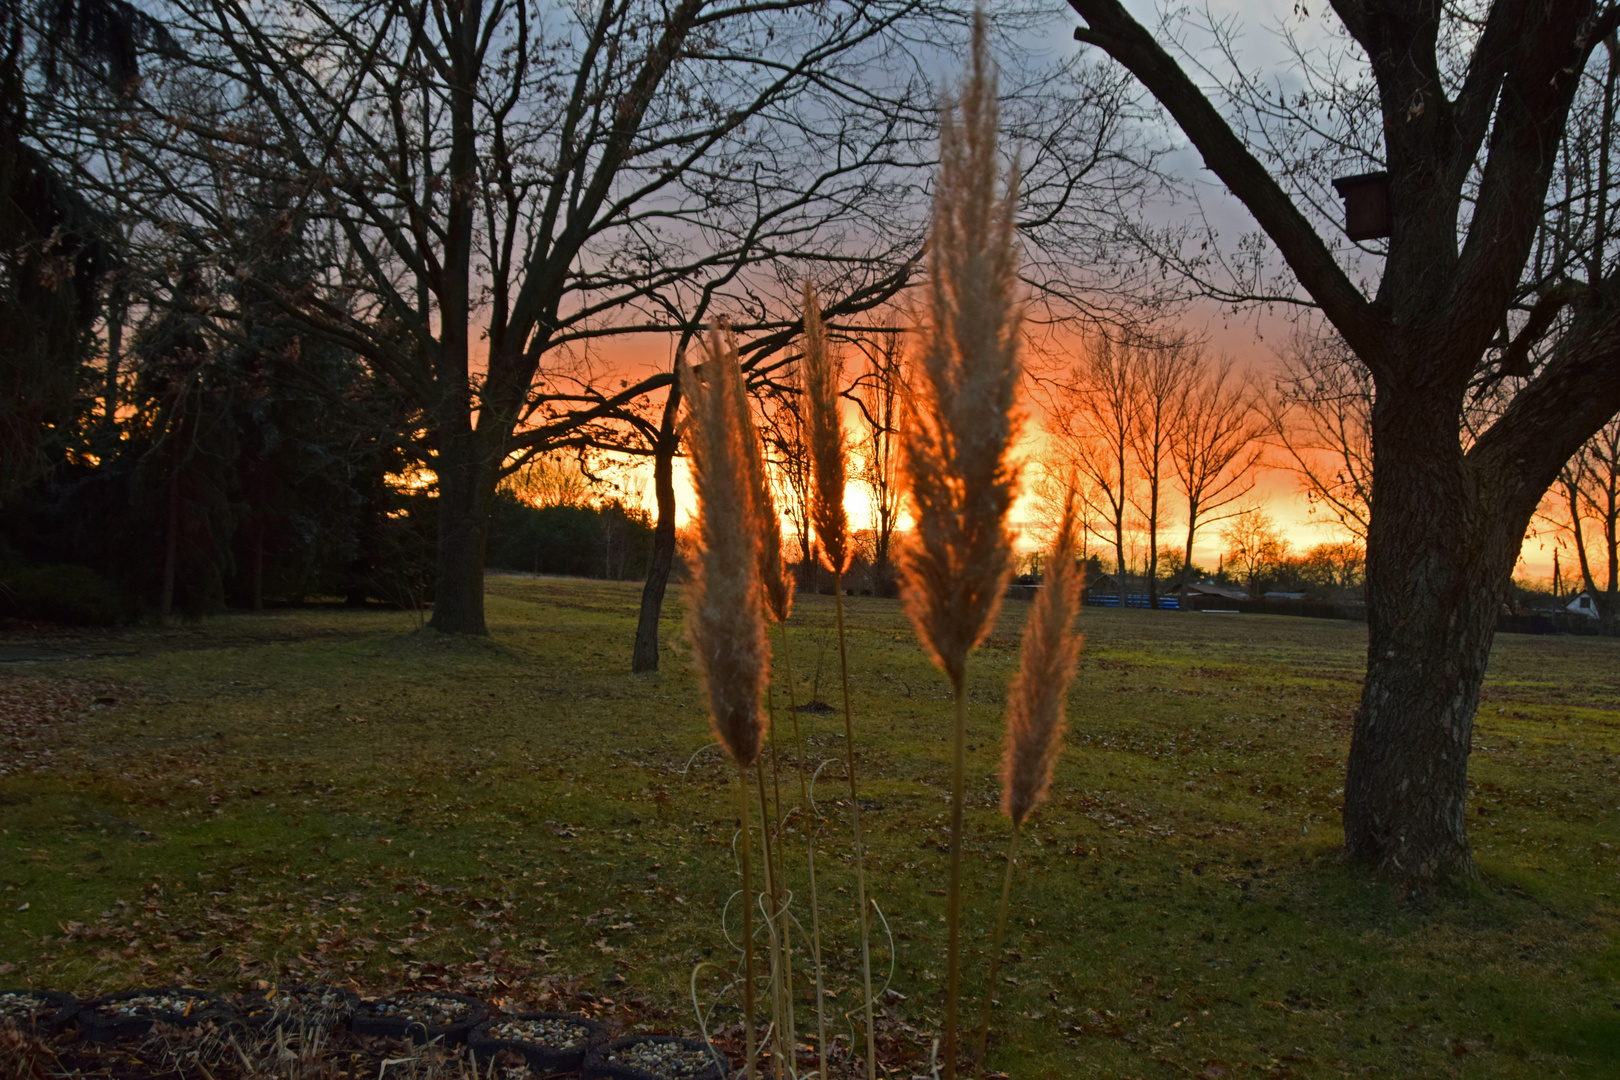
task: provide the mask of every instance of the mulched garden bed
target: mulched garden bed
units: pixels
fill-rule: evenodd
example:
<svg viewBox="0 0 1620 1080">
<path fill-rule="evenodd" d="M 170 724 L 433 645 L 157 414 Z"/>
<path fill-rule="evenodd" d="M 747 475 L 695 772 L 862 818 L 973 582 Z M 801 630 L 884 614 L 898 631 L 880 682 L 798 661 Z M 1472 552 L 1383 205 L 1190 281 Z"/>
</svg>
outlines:
<svg viewBox="0 0 1620 1080">
<path fill-rule="evenodd" d="M 601 1047 L 609 1029 L 591 1017 L 574 1013 L 491 1012 L 480 999 L 439 991 L 406 992 L 364 1001 L 347 989 L 329 986 L 283 986 L 242 994 L 233 1003 L 200 991 L 170 987 L 126 991 L 91 1001 L 27 990 L 0 991 L 0 1077 L 29 1077 L 35 1080 L 260 1080 L 291 1075 L 329 1080 L 373 1080 L 380 1075 L 408 1076 L 415 1080 L 465 1080 L 475 1067 L 483 1080 L 576 1075 L 588 1049 Z M 713 1080 L 719 1073 L 699 1042 L 653 1039 L 653 1045 L 668 1042 L 669 1080 Z M 579 1003 L 620 1029 L 628 1016 L 610 1000 L 581 993 Z M 482 1047 L 470 1050 L 441 1035 L 460 1026 L 463 1036 L 469 1023 L 481 1025 Z M 391 1022 L 402 1030 L 395 1035 L 356 1031 L 368 1016 L 373 1023 Z M 572 1058 L 555 1066 L 539 1049 Z"/>
</svg>

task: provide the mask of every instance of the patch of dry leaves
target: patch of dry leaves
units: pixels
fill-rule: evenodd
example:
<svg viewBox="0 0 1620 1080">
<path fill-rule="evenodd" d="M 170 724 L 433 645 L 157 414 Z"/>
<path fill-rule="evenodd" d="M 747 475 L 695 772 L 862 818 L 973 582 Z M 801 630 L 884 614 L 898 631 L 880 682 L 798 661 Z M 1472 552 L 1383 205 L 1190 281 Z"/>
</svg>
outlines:
<svg viewBox="0 0 1620 1080">
<path fill-rule="evenodd" d="M 0 776 L 49 768 L 55 764 L 58 751 L 68 739 L 72 727 L 87 712 L 129 701 L 134 695 L 128 687 L 102 680 L 80 680 L 31 675 L 21 676 L 0 676 Z"/>
</svg>

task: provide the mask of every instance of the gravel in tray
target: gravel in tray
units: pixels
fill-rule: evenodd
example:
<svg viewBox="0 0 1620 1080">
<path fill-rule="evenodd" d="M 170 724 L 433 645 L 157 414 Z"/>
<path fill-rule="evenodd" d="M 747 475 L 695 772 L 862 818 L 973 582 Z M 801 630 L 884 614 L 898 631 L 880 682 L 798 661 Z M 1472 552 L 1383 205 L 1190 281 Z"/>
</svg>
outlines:
<svg viewBox="0 0 1620 1080">
<path fill-rule="evenodd" d="M 614 1064 L 631 1066 L 670 1080 L 682 1080 L 700 1075 L 714 1066 L 714 1057 L 705 1050 L 690 1048 L 677 1043 L 655 1042 L 640 1042 L 604 1051 L 603 1060 Z"/>
<path fill-rule="evenodd" d="M 528 1019 L 506 1018 L 491 1023 L 483 1030 L 487 1039 L 526 1042 L 550 1047 L 569 1048 L 588 1041 L 592 1030 L 584 1024 L 562 1019 Z"/>
<path fill-rule="evenodd" d="M 366 1002 L 362 1007 L 369 1015 L 403 1020 L 435 1027 L 449 1027 L 469 1017 L 476 1008 L 468 1003 L 439 995 L 423 993 L 402 995 Z"/>
<path fill-rule="evenodd" d="M 209 1008 L 213 1003 L 204 999 L 184 995 L 159 992 L 153 992 L 101 1003 L 96 1010 L 105 1015 L 161 1019 L 174 1016 L 189 1017 L 194 1012 Z"/>
<path fill-rule="evenodd" d="M 60 1004 L 32 994 L 9 991 L 0 993 L 0 1022 L 10 1022 L 19 1026 L 28 1027 L 54 1016 L 61 1008 Z"/>
</svg>

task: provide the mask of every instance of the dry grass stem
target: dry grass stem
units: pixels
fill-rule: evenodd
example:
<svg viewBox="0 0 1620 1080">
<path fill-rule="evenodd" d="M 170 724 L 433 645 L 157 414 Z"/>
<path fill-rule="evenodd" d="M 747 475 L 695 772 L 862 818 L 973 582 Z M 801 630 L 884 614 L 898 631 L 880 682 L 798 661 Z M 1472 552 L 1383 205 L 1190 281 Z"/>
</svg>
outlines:
<svg viewBox="0 0 1620 1080">
<path fill-rule="evenodd" d="M 709 334 L 701 379 L 688 367 L 682 371 L 688 406 L 686 438 L 691 452 L 693 479 L 699 501 L 696 550 L 686 626 L 708 698 L 715 736 L 727 751 L 744 769 L 753 765 L 761 753 L 764 735 L 760 707 L 770 653 L 764 626 L 758 564 L 759 539 L 754 490 L 744 434 L 749 419 L 737 409 L 742 398 L 740 365 L 727 333 L 719 326 Z"/>
<path fill-rule="evenodd" d="M 807 849 L 808 877 L 812 922 L 812 936 L 811 941 L 817 1022 L 818 1077 L 828 1078 L 827 1061 L 826 1004 L 819 918 L 819 897 L 815 861 L 814 805 L 808 795 L 807 765 L 791 666 L 791 652 L 787 626 L 784 621 L 780 626 L 789 710 L 792 719 L 798 775 L 801 794 L 800 806 Z"/>
<path fill-rule="evenodd" d="M 738 808 L 741 837 L 740 851 L 742 874 L 744 967 L 744 1009 L 745 1051 L 744 1074 L 748 1080 L 754 1080 L 757 1069 L 758 1047 L 755 1026 L 755 964 L 753 935 L 753 916 L 754 896 L 752 880 L 751 831 L 749 824 L 748 787 L 748 768 L 739 764 L 738 783 Z"/>
<path fill-rule="evenodd" d="M 958 1063 L 963 805 L 965 796 L 966 658 L 992 627 L 1011 571 L 1012 539 L 1005 520 L 1018 489 L 1018 469 L 1010 454 L 1017 426 L 1019 304 L 1017 300 L 1016 168 L 1001 188 L 997 148 L 999 121 L 995 79 L 987 49 L 983 10 L 975 13 L 970 73 L 956 102 L 943 109 L 939 168 L 930 247 L 929 316 L 917 362 L 918 381 L 906 404 L 903 472 L 917 528 L 901 556 L 905 608 L 930 655 L 951 681 L 954 697 L 944 1064 L 946 1080 L 954 1080 Z"/>
</svg>

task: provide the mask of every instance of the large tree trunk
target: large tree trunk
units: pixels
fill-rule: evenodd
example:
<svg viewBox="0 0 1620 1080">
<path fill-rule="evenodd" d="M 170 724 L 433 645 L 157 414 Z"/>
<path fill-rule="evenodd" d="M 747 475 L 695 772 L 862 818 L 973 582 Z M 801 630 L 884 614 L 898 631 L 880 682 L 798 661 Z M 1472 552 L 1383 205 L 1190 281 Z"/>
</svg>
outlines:
<svg viewBox="0 0 1620 1080">
<path fill-rule="evenodd" d="M 168 626 L 172 615 L 176 583 L 178 538 L 180 515 L 179 463 L 175 462 L 171 467 L 166 493 L 165 542 L 161 581 L 159 626 Z"/>
<path fill-rule="evenodd" d="M 1367 575 L 1369 638 L 1366 680 L 1352 735 L 1344 801 L 1345 853 L 1350 860 L 1412 880 L 1429 880 L 1473 872 L 1465 826 L 1466 781 L 1472 726 L 1496 625 L 1527 521 L 1488 507 L 1493 498 L 1465 461 L 1454 432 L 1435 420 L 1420 391 L 1401 409 L 1387 395 L 1379 399 L 1373 423 L 1378 464 L 1369 532 Z"/>
<path fill-rule="evenodd" d="M 673 486 L 673 461 L 679 440 L 676 425 L 680 402 L 680 390 L 678 376 L 671 386 L 661 421 L 655 456 L 654 482 L 658 513 L 651 562 L 643 593 L 632 659 L 632 672 L 657 671 L 659 664 L 659 625 L 663 600 L 674 561 L 676 504 Z"/>
<path fill-rule="evenodd" d="M 250 610 L 257 613 L 263 611 L 263 596 L 265 528 L 264 513 L 255 513 L 251 527 L 250 578 L 250 593 L 249 602 Z"/>
<path fill-rule="evenodd" d="M 448 439 L 439 456 L 438 535 L 433 614 L 429 626 L 444 633 L 487 635 L 484 596 L 484 564 L 495 483 L 493 470 L 486 465 L 478 451 L 471 433 Z"/>
</svg>

